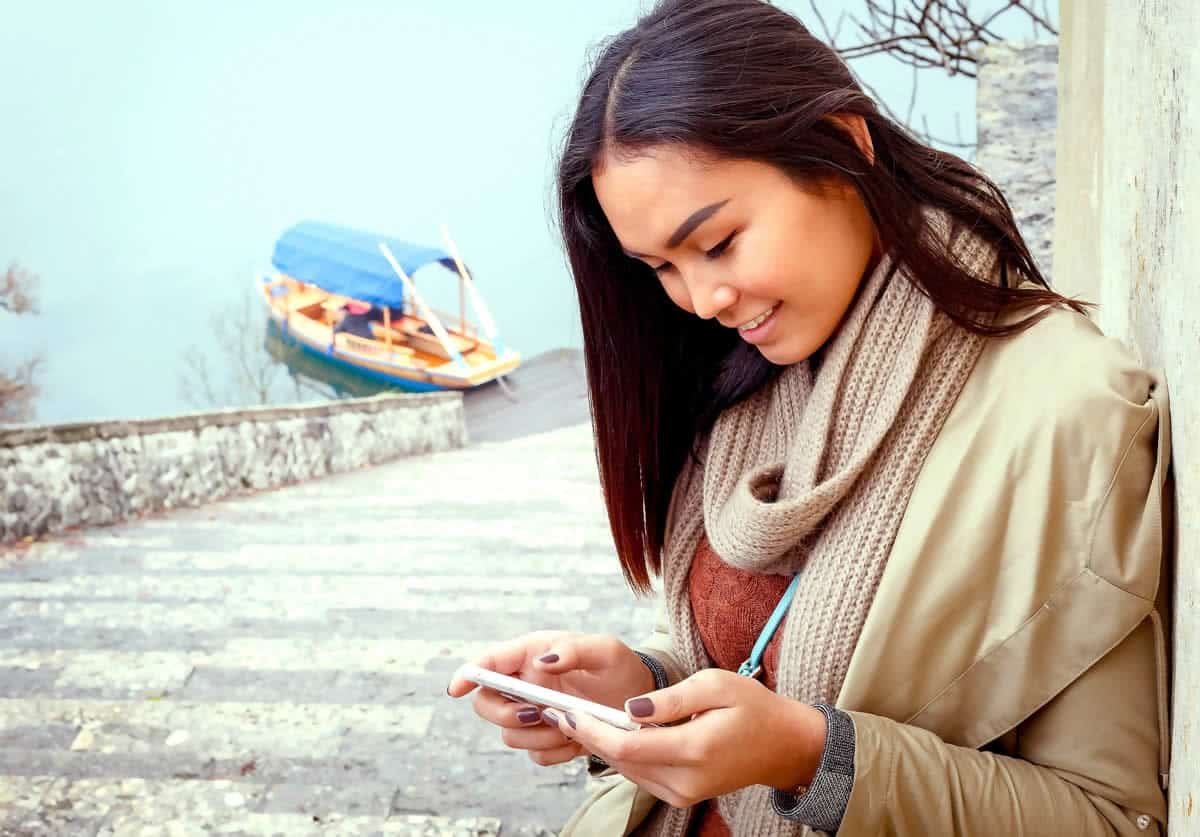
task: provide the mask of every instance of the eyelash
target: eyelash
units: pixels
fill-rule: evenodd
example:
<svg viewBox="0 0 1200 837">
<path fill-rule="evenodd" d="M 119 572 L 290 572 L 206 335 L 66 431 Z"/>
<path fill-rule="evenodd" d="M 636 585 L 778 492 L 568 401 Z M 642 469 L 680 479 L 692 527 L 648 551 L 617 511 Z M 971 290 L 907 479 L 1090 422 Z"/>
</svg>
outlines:
<svg viewBox="0 0 1200 837">
<path fill-rule="evenodd" d="M 736 230 L 728 236 L 722 241 L 709 250 L 705 252 L 705 256 L 711 260 L 717 259 L 721 257 L 732 243 L 737 234 Z M 651 268 L 654 273 L 661 275 L 673 266 L 669 262 L 657 267 Z"/>
<path fill-rule="evenodd" d="M 721 242 L 706 252 L 705 256 L 711 259 L 716 259 L 723 255 L 728 248 L 732 243 L 737 234 L 736 230 L 728 236 Z"/>
</svg>

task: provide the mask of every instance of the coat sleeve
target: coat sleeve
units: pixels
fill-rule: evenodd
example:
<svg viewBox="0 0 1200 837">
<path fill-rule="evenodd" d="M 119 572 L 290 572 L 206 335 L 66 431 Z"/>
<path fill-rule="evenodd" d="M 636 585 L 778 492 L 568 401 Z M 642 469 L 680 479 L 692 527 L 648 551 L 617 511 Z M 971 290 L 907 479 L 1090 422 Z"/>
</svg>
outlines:
<svg viewBox="0 0 1200 837">
<path fill-rule="evenodd" d="M 1157 782 L 1159 749 L 1153 624 L 1147 620 L 1099 663 L 1018 728 L 1013 754 L 969 749 L 945 743 L 932 732 L 883 717 L 850 711 L 856 734 L 854 785 L 839 833 L 845 835 L 1003 834 L 1008 835 L 1156 835 L 1165 832 L 1165 803 Z"/>
</svg>

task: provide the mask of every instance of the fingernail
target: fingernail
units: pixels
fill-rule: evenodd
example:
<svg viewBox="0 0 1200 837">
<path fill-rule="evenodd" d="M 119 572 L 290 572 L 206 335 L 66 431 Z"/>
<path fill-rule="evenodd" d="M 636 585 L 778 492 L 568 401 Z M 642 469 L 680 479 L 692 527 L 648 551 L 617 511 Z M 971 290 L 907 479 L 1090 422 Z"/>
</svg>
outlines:
<svg viewBox="0 0 1200 837">
<path fill-rule="evenodd" d="M 542 718 L 546 723 L 556 727 L 559 726 L 559 717 L 552 709 L 544 709 L 541 714 Z"/>
<path fill-rule="evenodd" d="M 626 707 L 629 714 L 635 717 L 646 717 L 651 715 L 655 712 L 653 702 L 648 698 L 641 697 L 628 701 Z"/>
<path fill-rule="evenodd" d="M 539 658 L 539 661 L 548 664 L 552 664 L 559 661 L 559 655 L 553 653 L 547 654 Z"/>
<path fill-rule="evenodd" d="M 565 718 L 568 724 L 572 729 L 576 729 L 576 722 L 573 716 L 570 712 L 565 713 Z"/>
<path fill-rule="evenodd" d="M 518 710 L 517 719 L 524 724 L 529 724 L 537 722 L 541 720 L 541 714 L 538 709 L 531 707 Z"/>
</svg>

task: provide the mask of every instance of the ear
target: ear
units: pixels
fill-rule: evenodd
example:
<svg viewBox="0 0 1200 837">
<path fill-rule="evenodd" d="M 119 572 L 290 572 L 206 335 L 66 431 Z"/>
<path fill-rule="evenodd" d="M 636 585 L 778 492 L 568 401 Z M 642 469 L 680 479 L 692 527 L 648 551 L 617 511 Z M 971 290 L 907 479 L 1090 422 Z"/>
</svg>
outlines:
<svg viewBox="0 0 1200 837">
<path fill-rule="evenodd" d="M 872 138 L 866 122 L 862 116 L 855 114 L 830 114 L 828 118 L 836 122 L 838 126 L 849 134 L 863 155 L 872 166 L 875 162 L 875 155 Z"/>
</svg>

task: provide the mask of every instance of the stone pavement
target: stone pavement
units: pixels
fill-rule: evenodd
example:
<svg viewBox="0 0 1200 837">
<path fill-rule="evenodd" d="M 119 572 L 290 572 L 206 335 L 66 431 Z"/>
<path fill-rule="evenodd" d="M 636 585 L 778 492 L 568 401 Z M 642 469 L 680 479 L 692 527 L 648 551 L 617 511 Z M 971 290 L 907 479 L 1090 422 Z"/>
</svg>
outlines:
<svg viewBox="0 0 1200 837">
<path fill-rule="evenodd" d="M 40 544 L 19 553 L 0 553 L 0 835 L 378 834 L 539 835 L 558 828 L 585 793 L 582 762 L 544 769 L 504 747 L 497 732 L 443 692 L 450 673 L 463 660 L 491 642 L 542 627 L 611 632 L 635 642 L 649 630 L 652 608 L 625 588 L 607 531 L 587 425 L 400 462 L 311 483 Z"/>
</svg>

